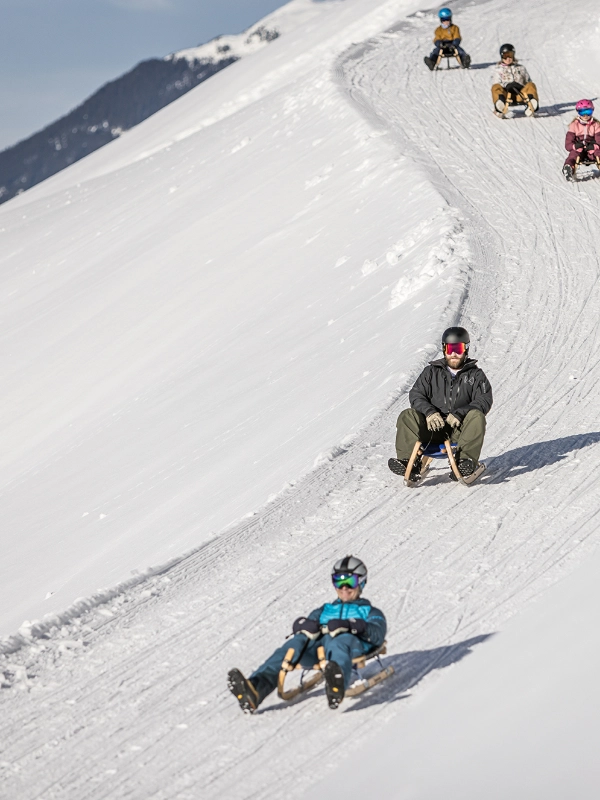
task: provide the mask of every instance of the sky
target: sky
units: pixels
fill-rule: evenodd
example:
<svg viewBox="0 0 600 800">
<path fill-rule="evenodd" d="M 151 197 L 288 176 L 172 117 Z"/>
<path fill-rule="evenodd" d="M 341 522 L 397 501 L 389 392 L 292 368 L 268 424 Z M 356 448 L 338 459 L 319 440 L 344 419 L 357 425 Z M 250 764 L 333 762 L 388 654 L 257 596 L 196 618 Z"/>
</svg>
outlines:
<svg viewBox="0 0 600 800">
<path fill-rule="evenodd" d="M 0 150 L 25 138 L 71 110 L 105 83 L 128 71 L 139 61 L 203 43 L 220 34 L 240 32 L 267 14 L 284 4 L 283 0 L 0 0 L 0 109 Z"/>
</svg>

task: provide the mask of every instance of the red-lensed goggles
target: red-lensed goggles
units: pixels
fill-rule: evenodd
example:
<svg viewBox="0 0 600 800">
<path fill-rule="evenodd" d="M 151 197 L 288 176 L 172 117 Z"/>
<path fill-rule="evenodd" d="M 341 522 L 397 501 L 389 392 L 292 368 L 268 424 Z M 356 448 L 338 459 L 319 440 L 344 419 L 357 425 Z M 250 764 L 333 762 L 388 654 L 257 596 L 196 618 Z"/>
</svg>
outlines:
<svg viewBox="0 0 600 800">
<path fill-rule="evenodd" d="M 445 343 L 443 346 L 445 354 L 449 355 L 452 354 L 463 355 L 467 350 L 467 345 L 462 342 L 458 342 L 454 343 Z"/>
</svg>

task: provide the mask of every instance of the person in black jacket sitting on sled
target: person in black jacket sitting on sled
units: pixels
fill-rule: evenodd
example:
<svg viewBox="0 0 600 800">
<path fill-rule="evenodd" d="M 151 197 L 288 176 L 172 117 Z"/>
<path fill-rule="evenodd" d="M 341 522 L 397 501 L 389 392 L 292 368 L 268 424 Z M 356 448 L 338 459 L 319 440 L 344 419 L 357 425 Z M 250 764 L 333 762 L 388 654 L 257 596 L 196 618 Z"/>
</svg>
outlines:
<svg viewBox="0 0 600 800">
<path fill-rule="evenodd" d="M 447 440 L 456 445 L 456 459 L 459 472 L 465 478 L 473 474 L 478 465 L 486 428 L 486 416 L 493 402 L 491 385 L 483 371 L 476 366 L 476 360 L 468 357 L 470 338 L 467 331 L 460 327 L 451 327 L 445 331 L 442 338 L 443 358 L 433 361 L 424 369 L 409 393 L 411 408 L 401 412 L 397 422 L 396 449 L 398 459 L 390 459 L 389 468 L 398 474 L 404 475 L 416 442 L 420 441 L 423 445 L 440 444 Z M 413 465 L 410 478 L 421 471 L 418 458 Z"/>
</svg>

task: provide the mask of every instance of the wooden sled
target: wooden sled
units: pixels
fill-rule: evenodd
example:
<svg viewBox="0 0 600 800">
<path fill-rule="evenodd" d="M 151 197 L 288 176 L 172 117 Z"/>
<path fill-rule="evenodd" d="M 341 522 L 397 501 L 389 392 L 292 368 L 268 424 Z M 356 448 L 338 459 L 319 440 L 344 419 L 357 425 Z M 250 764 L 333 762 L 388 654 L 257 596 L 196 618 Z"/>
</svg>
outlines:
<svg viewBox="0 0 600 800">
<path fill-rule="evenodd" d="M 463 64 L 459 54 L 455 47 L 441 47 L 435 65 L 434 70 L 441 69 L 440 64 L 442 59 L 445 58 L 446 59 L 447 69 L 450 69 L 450 58 L 456 58 L 459 68 L 463 68 Z"/>
<path fill-rule="evenodd" d="M 300 664 L 293 665 L 293 660 L 295 653 L 294 648 L 290 647 L 286 653 L 279 673 L 277 688 L 279 697 L 285 701 L 290 701 L 318 685 L 324 679 L 323 670 L 327 662 L 323 645 L 320 645 L 317 650 L 318 663 L 313 668 L 316 674 L 305 680 L 304 675 L 312 670 L 303 668 Z M 379 672 L 367 679 L 360 679 L 352 684 L 345 692 L 345 697 L 353 697 L 363 693 L 374 686 L 384 681 L 394 673 L 393 666 L 383 667 L 380 656 L 385 655 L 387 650 L 385 641 L 382 646 L 374 651 L 353 659 L 353 666 L 356 670 L 363 669 L 369 660 L 376 659 L 382 668 Z M 299 685 L 290 689 L 285 690 L 285 682 L 287 674 L 296 670 L 303 670 Z"/>
<path fill-rule="evenodd" d="M 455 456 L 456 445 L 452 445 L 450 440 L 446 440 L 442 445 L 431 445 L 424 447 L 421 442 L 417 441 L 415 445 L 407 466 L 404 478 L 406 486 L 413 488 L 419 484 L 435 458 L 447 458 L 449 462 L 451 469 L 458 482 L 466 486 L 473 484 L 481 474 L 485 471 L 486 467 L 484 463 L 480 462 L 472 474 L 466 477 L 461 475 L 457 466 Z M 414 463 L 419 456 L 421 456 L 422 466 L 420 473 L 416 477 L 416 479 L 409 480 Z"/>
<path fill-rule="evenodd" d="M 495 115 L 501 118 L 505 118 L 510 107 L 515 106 L 525 106 L 526 108 L 525 115 L 531 117 L 535 115 L 537 109 L 534 108 L 530 98 L 524 95 L 520 92 L 513 92 L 509 90 L 506 95 L 506 99 L 504 107 L 501 112 L 496 110 L 494 111 Z"/>
<path fill-rule="evenodd" d="M 594 160 L 587 158 L 583 158 L 579 154 L 574 166 L 572 178 L 569 180 L 573 181 L 577 179 L 577 171 L 580 166 L 594 166 L 600 170 L 600 157 Z"/>
</svg>

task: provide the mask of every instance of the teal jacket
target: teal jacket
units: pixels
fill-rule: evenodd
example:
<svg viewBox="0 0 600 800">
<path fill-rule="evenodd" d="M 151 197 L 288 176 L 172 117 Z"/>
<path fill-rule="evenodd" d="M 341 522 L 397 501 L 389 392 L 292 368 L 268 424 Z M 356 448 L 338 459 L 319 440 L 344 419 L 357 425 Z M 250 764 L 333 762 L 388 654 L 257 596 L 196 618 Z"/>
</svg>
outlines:
<svg viewBox="0 0 600 800">
<path fill-rule="evenodd" d="M 363 619 L 367 622 L 366 632 L 359 638 L 365 652 L 379 647 L 384 643 L 387 629 L 386 618 L 381 610 L 372 606 L 369 600 L 360 598 L 352 602 L 344 603 L 338 599 L 331 603 L 327 603 L 312 611 L 308 618 L 319 621 L 320 625 L 325 625 L 332 619 Z"/>
</svg>

